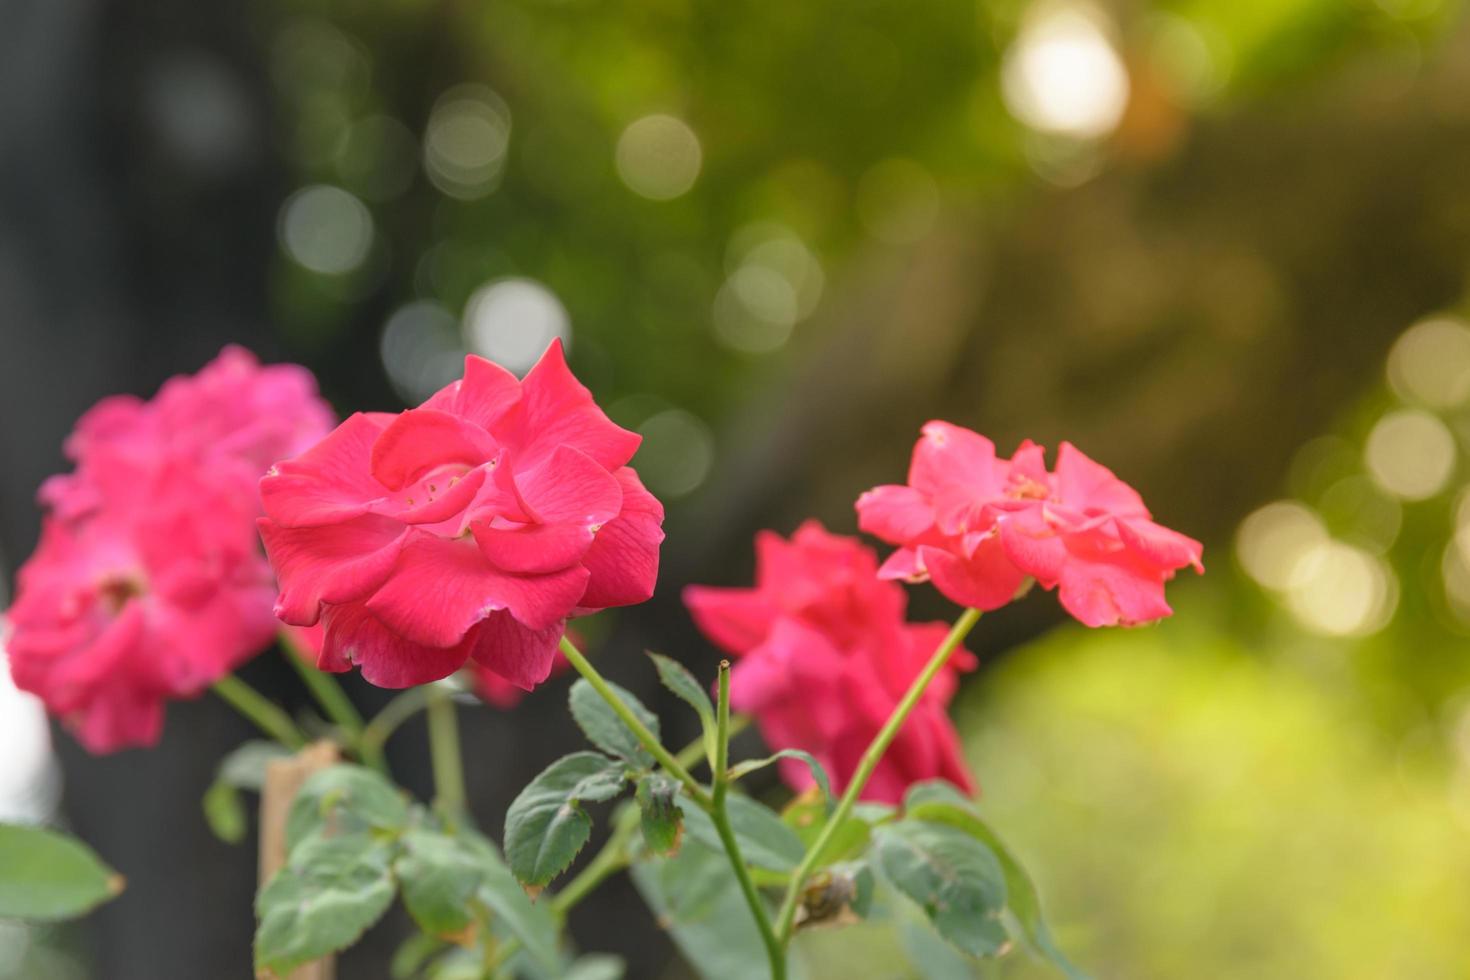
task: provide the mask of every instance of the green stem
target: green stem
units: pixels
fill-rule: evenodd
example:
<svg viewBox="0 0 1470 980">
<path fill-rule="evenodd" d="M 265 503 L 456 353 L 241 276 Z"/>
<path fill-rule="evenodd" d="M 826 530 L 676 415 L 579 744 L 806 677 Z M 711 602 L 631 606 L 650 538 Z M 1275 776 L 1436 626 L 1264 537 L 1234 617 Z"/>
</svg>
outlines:
<svg viewBox="0 0 1470 980">
<path fill-rule="evenodd" d="M 366 757 L 370 754 L 378 757 L 382 756 L 384 746 L 393 733 L 407 720 L 427 705 L 431 694 L 431 684 L 408 689 L 389 701 L 365 727 L 359 741 L 359 751 Z"/>
<path fill-rule="evenodd" d="M 836 808 L 829 816 L 797 870 L 793 873 L 777 919 L 777 933 L 782 944 L 788 943 L 791 937 L 799 898 L 805 881 L 838 829 L 848 816 L 869 779 L 911 712 L 931 682 L 945 666 L 953 652 L 964 640 L 980 617 L 980 610 L 965 609 L 866 750 L 854 775 Z"/>
<path fill-rule="evenodd" d="M 583 898 L 614 873 L 628 866 L 630 862 L 627 845 L 638 826 L 635 810 L 630 809 L 627 817 L 618 824 L 602 849 L 551 901 L 551 911 L 562 920 Z"/>
<path fill-rule="evenodd" d="M 231 673 L 221 678 L 211 686 L 215 693 L 268 735 L 290 749 L 298 749 L 306 745 L 306 739 L 286 712 Z"/>
<path fill-rule="evenodd" d="M 668 773 L 680 782 L 693 800 L 703 809 L 709 810 L 711 800 L 703 786 L 692 777 L 687 768 L 672 755 L 612 689 L 606 681 L 579 650 L 564 636 L 560 644 L 560 649 L 572 665 L 589 683 L 633 733 L 640 743 Z"/>
<path fill-rule="evenodd" d="M 719 666 L 716 743 L 710 816 L 728 856 L 744 898 L 758 927 L 768 957 L 772 980 L 786 980 L 786 957 L 784 948 L 772 926 L 769 913 L 751 878 L 729 820 L 726 803 L 729 786 L 728 750 L 730 729 L 730 663 L 722 660 Z"/>
<path fill-rule="evenodd" d="M 435 782 L 435 803 L 441 810 L 457 815 L 464 810 L 466 800 L 456 710 L 451 694 L 436 684 L 427 686 L 429 692 L 427 706 L 432 768 Z"/>
<path fill-rule="evenodd" d="M 364 762 L 387 774 L 387 768 L 380 749 L 371 750 L 362 743 L 364 719 L 348 697 L 339 682 L 331 675 L 312 666 L 303 654 L 305 653 L 288 633 L 282 632 L 281 641 L 286 650 L 285 657 L 299 675 L 312 695 L 332 722 L 340 728 Z"/>
</svg>

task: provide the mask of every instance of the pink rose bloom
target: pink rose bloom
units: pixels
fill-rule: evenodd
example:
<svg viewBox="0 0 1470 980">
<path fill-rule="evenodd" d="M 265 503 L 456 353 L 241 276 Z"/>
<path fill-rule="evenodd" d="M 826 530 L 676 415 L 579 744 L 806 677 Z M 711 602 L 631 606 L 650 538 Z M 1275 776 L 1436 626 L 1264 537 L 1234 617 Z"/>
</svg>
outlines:
<svg viewBox="0 0 1470 980">
<path fill-rule="evenodd" d="M 298 453 L 322 437 L 336 420 L 329 406 L 318 396 L 315 379 L 309 370 L 294 364 L 261 366 L 253 353 L 231 344 L 197 374 L 176 376 L 165 382 L 155 397 L 147 402 L 129 394 L 104 398 L 81 418 L 64 446 L 68 457 L 79 464 L 77 473 L 54 476 L 43 484 L 39 498 L 59 516 L 68 517 L 98 505 L 95 487 L 88 479 L 89 462 L 103 452 L 145 462 L 166 454 L 190 462 L 209 472 L 214 482 L 229 482 L 232 491 L 254 499 L 258 480 L 275 462 Z"/>
<path fill-rule="evenodd" d="M 898 585 L 878 579 L 876 554 L 854 538 L 832 535 L 813 520 L 802 525 L 789 541 L 769 531 L 757 535 L 757 580 L 754 588 L 689 587 L 683 597 L 696 622 L 712 641 L 738 659 L 731 678 L 732 707 L 755 715 L 766 742 L 774 749 L 800 748 L 818 758 L 841 793 L 857 768 L 862 754 L 947 633 L 945 624 L 905 624 L 906 595 Z M 973 792 L 955 731 L 945 711 L 956 689 L 958 670 L 974 669 L 975 657 L 960 648 L 927 690 L 862 793 L 864 798 L 896 803 L 912 783 L 938 777 Z M 784 780 L 800 791 L 813 783 L 803 763 L 784 759 L 780 764 Z"/>
<path fill-rule="evenodd" d="M 1069 443 L 1062 443 L 1054 472 L 1046 471 L 1042 448 L 1027 441 L 1009 461 L 998 457 L 992 442 L 972 431 L 940 421 L 928 422 L 914 451 L 907 485 L 880 486 L 862 495 L 857 502 L 860 528 L 900 547 L 879 570 L 882 578 L 932 582 L 945 596 L 960 604 L 987 611 L 1007 604 L 1030 578 L 1047 589 L 1057 588 L 1064 609 L 1088 626 L 1143 624 L 1171 615 L 1163 585 L 1187 565 L 1202 573 L 1201 543 L 1153 522 L 1138 493 Z"/>
<path fill-rule="evenodd" d="M 9 612 L 11 669 L 17 686 L 37 694 L 94 753 L 157 743 L 167 699 L 193 697 L 271 642 L 276 626 L 270 611 L 275 589 L 254 528 L 260 505 L 251 485 L 277 455 L 293 453 L 326 429 L 331 417 L 306 370 L 289 366 L 260 368 L 244 350 L 229 348 L 197 377 L 173 379 L 153 401 L 108 398 L 81 419 L 66 448 L 79 465 L 75 474 L 49 479 L 40 496 L 49 507 L 38 549 L 18 573 L 18 597 Z M 285 417 L 255 418 L 257 410 Z"/>
<path fill-rule="evenodd" d="M 282 589 L 275 609 L 281 620 L 296 626 L 326 625 L 320 668 L 340 672 L 357 664 L 367 680 L 382 687 L 405 687 L 447 677 L 472 659 L 525 691 L 547 678 L 567 617 L 648 600 L 656 581 L 663 509 L 626 465 L 638 447 L 640 437 L 611 423 L 569 371 L 558 341 L 522 380 L 487 360 L 468 356 L 463 380 L 450 384 L 419 407 L 399 414 L 355 414 L 307 453 L 279 465 L 259 485 L 266 514 L 259 527 Z"/>
</svg>

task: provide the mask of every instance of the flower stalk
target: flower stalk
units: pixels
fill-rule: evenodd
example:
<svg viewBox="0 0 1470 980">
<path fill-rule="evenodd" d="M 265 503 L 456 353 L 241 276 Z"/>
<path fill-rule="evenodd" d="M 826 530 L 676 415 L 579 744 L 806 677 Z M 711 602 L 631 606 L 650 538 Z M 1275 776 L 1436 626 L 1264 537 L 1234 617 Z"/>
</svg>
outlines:
<svg viewBox="0 0 1470 980">
<path fill-rule="evenodd" d="M 286 712 L 233 674 L 226 674 L 210 686 L 212 691 L 265 733 L 289 749 L 296 750 L 305 746 L 307 740 Z"/>
<path fill-rule="evenodd" d="M 329 720 L 339 728 L 347 741 L 364 763 L 387 775 L 388 771 L 380 749 L 366 745 L 363 740 L 365 725 L 363 717 L 349 698 L 339 682 L 329 674 L 313 667 L 303 655 L 305 651 L 283 630 L 280 641 L 285 648 L 285 658 L 296 671 Z"/>
<path fill-rule="evenodd" d="M 717 723 L 716 756 L 712 792 L 706 790 L 688 771 L 685 765 L 669 752 L 613 690 L 574 644 L 563 636 L 560 646 L 568 661 L 609 705 L 642 745 L 668 773 L 680 782 L 694 802 L 710 815 L 762 937 L 770 962 L 772 980 L 786 980 L 785 954 L 761 898 L 756 890 L 738 846 L 724 804 L 729 785 L 727 760 L 730 728 L 729 703 L 729 663 L 721 663 Z"/>
<path fill-rule="evenodd" d="M 828 817 L 812 846 L 808 849 L 802 862 L 792 876 L 777 919 L 777 935 L 782 945 L 788 944 L 794 928 L 795 916 L 803 885 L 838 829 L 849 815 L 874 771 L 911 712 L 933 680 L 945 666 L 951 656 L 971 631 L 982 614 L 978 609 L 967 608 L 959 617 L 866 750 L 838 805 Z"/>
<path fill-rule="evenodd" d="M 435 784 L 435 804 L 441 811 L 451 815 L 458 815 L 464 811 L 466 798 L 456 709 L 451 694 L 439 685 L 428 685 L 427 713 L 432 767 Z"/>
</svg>

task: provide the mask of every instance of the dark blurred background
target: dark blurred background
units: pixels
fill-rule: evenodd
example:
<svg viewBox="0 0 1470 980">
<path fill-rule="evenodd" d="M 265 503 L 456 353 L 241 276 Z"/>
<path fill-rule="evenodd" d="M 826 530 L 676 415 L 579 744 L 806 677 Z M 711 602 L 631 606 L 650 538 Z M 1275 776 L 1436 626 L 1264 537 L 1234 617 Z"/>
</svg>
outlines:
<svg viewBox="0 0 1470 980">
<path fill-rule="evenodd" d="M 858 491 L 900 478 L 921 422 L 939 415 L 1013 444 L 1071 440 L 1141 489 L 1161 520 L 1205 540 L 1209 576 L 1175 589 L 1179 617 L 1152 631 L 1088 635 L 1040 595 L 985 620 L 974 643 L 987 665 L 962 694 L 958 711 L 989 810 L 1044 882 L 1063 945 L 1103 977 L 1457 977 L 1470 974 L 1470 508 L 1461 507 L 1470 404 L 1470 31 L 1458 0 L 820 1 L 764 8 L 681 0 L 407 0 L 244 2 L 0 0 L 0 600 L 38 535 L 34 495 L 77 415 L 110 392 L 152 393 L 168 375 L 196 370 L 228 341 L 311 367 L 340 412 L 412 405 L 455 376 L 467 350 L 523 371 L 555 336 L 614 419 L 646 436 L 636 466 L 669 507 L 660 592 L 652 604 L 592 621 L 585 631 L 606 671 L 676 719 L 636 652 L 660 648 L 707 672 L 713 659 L 677 603 L 683 584 L 748 580 L 751 533 L 815 516 L 849 533 Z M 212 701 L 173 707 L 160 748 L 94 760 L 58 732 L 59 779 L 29 704 L 7 693 L 0 706 L 0 817 L 52 808 L 130 878 L 128 894 L 74 930 L 30 933 L 0 922 L 0 977 L 196 978 L 248 975 L 254 841 L 232 848 L 210 837 L 197 804 L 220 755 L 249 736 L 245 725 Z M 508 712 L 464 710 L 473 806 L 492 835 L 513 793 L 574 739 L 558 682 Z M 585 948 L 622 953 L 634 978 L 685 975 L 628 885 L 617 882 L 579 909 L 572 927 Z M 905 976 L 878 928 L 808 941 L 812 976 Z M 343 977 L 379 978 L 406 924 L 394 918 L 343 960 Z M 306 700 L 277 656 L 264 655 L 244 676 L 299 710 Z M 413 789 L 428 791 L 422 730 L 406 728 L 390 754 Z M 954 611 L 919 588 L 915 616 L 947 619 Z M 370 710 L 386 696 L 348 678 L 353 697 Z M 1042 975 L 1018 961 L 992 975 Z"/>
</svg>

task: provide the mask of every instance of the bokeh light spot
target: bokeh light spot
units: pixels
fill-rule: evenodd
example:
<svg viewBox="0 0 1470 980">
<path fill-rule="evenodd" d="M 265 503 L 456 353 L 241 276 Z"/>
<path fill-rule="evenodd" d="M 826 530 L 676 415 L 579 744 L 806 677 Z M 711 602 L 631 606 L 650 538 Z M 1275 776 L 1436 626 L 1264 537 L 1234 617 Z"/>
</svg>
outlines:
<svg viewBox="0 0 1470 980">
<path fill-rule="evenodd" d="M 644 437 L 636 461 L 638 472 L 651 491 L 662 497 L 674 498 L 688 494 L 702 484 L 708 475 L 714 458 L 713 438 L 707 426 L 695 416 L 681 409 L 668 409 L 649 417 L 637 430 Z"/>
<path fill-rule="evenodd" d="M 1305 559 L 1328 540 L 1326 528 L 1317 514 L 1303 505 L 1293 501 L 1279 501 L 1265 505 L 1248 516 L 1239 527 L 1236 540 L 1237 555 L 1246 572 L 1261 585 L 1274 590 L 1285 590 L 1305 580 Z"/>
<path fill-rule="evenodd" d="M 508 278 L 489 283 L 475 292 L 467 303 L 464 321 L 464 333 L 469 349 L 519 374 L 528 370 L 555 339 L 569 345 L 571 335 L 569 314 L 555 294 L 539 282 L 525 278 Z"/>
<path fill-rule="evenodd" d="M 1363 636 L 1382 628 L 1390 618 L 1397 603 L 1397 580 L 1384 562 L 1364 550 L 1340 542 L 1332 541 L 1314 547 L 1299 564 L 1299 580 L 1288 593 L 1287 605 L 1304 627 L 1314 632 L 1335 636 Z"/>
<path fill-rule="evenodd" d="M 1414 410 L 1399 410 L 1385 415 L 1370 432 L 1365 449 L 1365 463 L 1371 475 L 1385 490 L 1407 500 L 1425 499 L 1438 493 L 1445 487 L 1454 469 L 1457 451 L 1453 435 L 1441 420 L 1425 412 Z"/>
<path fill-rule="evenodd" d="M 385 325 L 380 344 L 380 352 L 388 379 L 407 404 L 416 405 L 461 375 L 465 351 L 462 346 L 459 324 L 451 312 L 437 302 L 415 300 L 394 312 Z"/>
<path fill-rule="evenodd" d="M 457 199 L 470 200 L 482 197 L 494 190 L 503 171 L 511 133 L 511 113 L 504 100 L 482 84 L 455 87 L 442 95 L 430 115 L 424 142 L 424 165 L 430 180 L 442 192 Z"/>
<path fill-rule="evenodd" d="M 664 114 L 654 114 L 640 118 L 627 126 L 618 139 L 615 154 L 615 164 L 620 177 L 629 188 L 641 196 L 655 200 L 667 200 L 679 197 L 691 189 L 700 171 L 702 160 L 702 149 L 697 136 L 689 126 L 678 118 Z"/>
<path fill-rule="evenodd" d="M 1083 139 L 1102 137 L 1114 129 L 1123 115 L 1129 95 L 1129 79 L 1123 64 L 1108 35 L 1109 24 L 1104 14 L 1093 6 L 1079 3 L 1048 3 L 1034 7 L 1006 55 L 1002 71 L 1003 94 L 1007 108 L 1020 121 L 1036 130 Z"/>
<path fill-rule="evenodd" d="M 346 191 L 330 185 L 313 185 L 294 192 L 282 206 L 278 221 L 278 237 L 285 252 L 301 266 L 323 275 L 343 275 L 357 269 L 367 257 L 371 248 L 374 232 L 372 216 L 361 200 Z"/>
<path fill-rule="evenodd" d="M 1470 326 L 1457 319 L 1439 316 L 1413 325 L 1396 341 L 1389 354 L 1387 369 L 1389 383 L 1404 400 L 1419 402 L 1433 408 L 1447 409 L 1462 405 L 1470 396 Z"/>
</svg>

